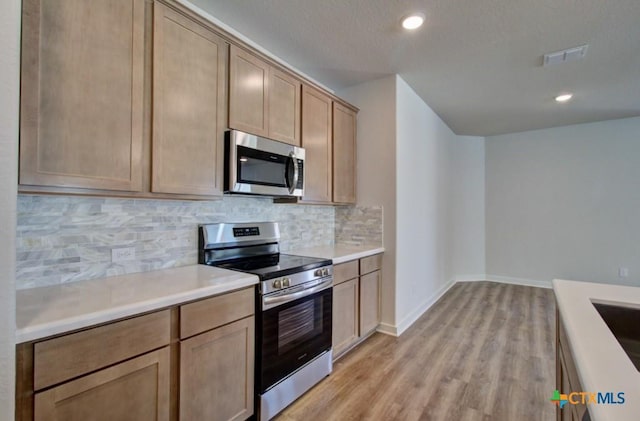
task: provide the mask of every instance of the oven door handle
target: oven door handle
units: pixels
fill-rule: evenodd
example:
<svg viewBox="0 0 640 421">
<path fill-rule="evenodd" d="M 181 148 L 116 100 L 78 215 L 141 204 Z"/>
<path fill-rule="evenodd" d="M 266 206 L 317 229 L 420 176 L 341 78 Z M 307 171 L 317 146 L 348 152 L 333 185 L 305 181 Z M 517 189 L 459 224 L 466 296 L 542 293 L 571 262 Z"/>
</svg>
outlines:
<svg viewBox="0 0 640 421">
<path fill-rule="evenodd" d="M 290 302 L 303 297 L 308 296 L 331 287 L 333 283 L 333 279 L 331 278 L 315 286 L 296 292 L 290 294 L 274 296 L 275 297 L 263 297 L 262 303 L 263 305 L 263 310 L 267 310 L 269 309 L 285 303 Z"/>
</svg>

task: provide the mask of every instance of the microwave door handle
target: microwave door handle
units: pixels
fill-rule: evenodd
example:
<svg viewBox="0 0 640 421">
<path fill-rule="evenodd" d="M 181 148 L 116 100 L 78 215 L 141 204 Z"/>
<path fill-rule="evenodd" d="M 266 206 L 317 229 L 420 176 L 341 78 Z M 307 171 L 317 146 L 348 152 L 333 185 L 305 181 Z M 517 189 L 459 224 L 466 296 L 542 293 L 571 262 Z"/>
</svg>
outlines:
<svg viewBox="0 0 640 421">
<path fill-rule="evenodd" d="M 290 152 L 289 156 L 290 164 L 293 165 L 293 180 L 290 180 L 288 188 L 290 193 L 293 193 L 298 183 L 299 177 L 299 171 L 297 163 L 297 160 L 294 153 Z M 287 176 L 288 178 L 288 173 Z"/>
</svg>

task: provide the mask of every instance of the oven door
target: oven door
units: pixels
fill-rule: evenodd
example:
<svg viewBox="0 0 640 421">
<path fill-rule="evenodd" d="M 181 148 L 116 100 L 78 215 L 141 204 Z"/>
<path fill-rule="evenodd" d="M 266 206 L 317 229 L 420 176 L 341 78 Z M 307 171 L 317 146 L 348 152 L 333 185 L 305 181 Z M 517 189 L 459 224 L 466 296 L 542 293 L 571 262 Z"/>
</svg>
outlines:
<svg viewBox="0 0 640 421">
<path fill-rule="evenodd" d="M 304 149 L 283 143 L 238 131 L 234 130 L 228 132 L 227 147 L 227 183 L 226 192 L 277 196 L 302 196 L 304 184 Z"/>
<path fill-rule="evenodd" d="M 257 387 L 259 393 L 263 393 L 271 387 L 322 353 L 331 348 L 332 332 L 332 292 L 331 279 L 329 279 L 327 288 L 288 302 L 273 304 L 276 306 L 260 312 L 259 319 Z M 263 306 L 266 297 L 262 297 Z"/>
</svg>

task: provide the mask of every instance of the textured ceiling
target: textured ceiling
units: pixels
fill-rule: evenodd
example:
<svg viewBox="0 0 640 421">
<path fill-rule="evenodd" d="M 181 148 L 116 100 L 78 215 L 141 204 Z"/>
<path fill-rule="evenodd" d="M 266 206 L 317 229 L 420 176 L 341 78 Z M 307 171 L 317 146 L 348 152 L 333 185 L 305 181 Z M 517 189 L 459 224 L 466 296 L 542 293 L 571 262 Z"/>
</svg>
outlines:
<svg viewBox="0 0 640 421">
<path fill-rule="evenodd" d="M 640 115 L 640 0 L 234 0 L 190 0 L 196 5 L 276 55 L 320 82 L 336 90 L 394 73 L 399 74 L 457 134 L 484 136 Z M 542 54 L 589 43 L 587 55 L 582 60 L 542 68 Z M 400 18 L 411 11 L 423 11 L 427 16 L 425 25 L 413 34 L 400 29 Z M 554 97 L 562 91 L 574 92 L 574 99 L 566 104 L 555 104 Z"/>
</svg>

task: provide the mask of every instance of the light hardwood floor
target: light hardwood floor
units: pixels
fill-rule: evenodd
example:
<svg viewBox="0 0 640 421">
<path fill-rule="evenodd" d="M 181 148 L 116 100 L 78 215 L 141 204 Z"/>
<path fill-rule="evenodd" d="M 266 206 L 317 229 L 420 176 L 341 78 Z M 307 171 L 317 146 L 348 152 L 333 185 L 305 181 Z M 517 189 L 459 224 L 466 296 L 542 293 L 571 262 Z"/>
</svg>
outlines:
<svg viewBox="0 0 640 421">
<path fill-rule="evenodd" d="M 353 420 L 502 420 L 507 421 L 554 420 L 554 406 L 548 401 L 555 387 L 555 305 L 552 291 L 547 289 L 483 282 L 457 283 L 402 336 L 397 338 L 377 333 L 357 348 L 335 363 L 332 374 L 280 414 L 276 421 Z"/>
</svg>

